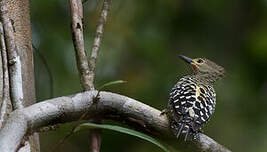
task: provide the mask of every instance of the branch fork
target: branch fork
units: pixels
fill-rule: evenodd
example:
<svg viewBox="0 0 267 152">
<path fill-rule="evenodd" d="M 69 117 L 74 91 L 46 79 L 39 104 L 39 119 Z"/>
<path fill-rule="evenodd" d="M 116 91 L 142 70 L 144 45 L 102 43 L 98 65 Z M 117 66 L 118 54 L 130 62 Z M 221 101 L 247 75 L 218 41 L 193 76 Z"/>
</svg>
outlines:
<svg viewBox="0 0 267 152">
<path fill-rule="evenodd" d="M 169 128 L 169 123 L 166 116 L 159 116 L 161 112 L 160 111 L 140 102 L 125 96 L 113 93 L 102 91 L 100 93 L 100 98 L 96 109 L 93 105 L 93 99 L 96 95 L 98 91 L 90 91 L 52 99 L 37 103 L 28 107 L 16 110 L 10 114 L 5 126 L 0 131 L 0 148 L 2 152 L 14 152 L 19 145 L 25 134 L 29 132 L 35 131 L 42 127 L 59 123 L 64 123 L 78 120 L 83 113 L 88 111 L 86 119 L 96 118 L 96 116 L 106 120 L 109 115 L 109 119 L 118 120 L 115 116 L 120 116 L 121 120 L 118 122 L 125 121 L 126 123 L 135 124 L 131 126 L 138 127 L 135 129 L 148 130 L 153 135 L 159 137 L 173 137 L 173 136 Z M 229 150 L 206 135 L 200 133 L 199 138 L 194 141 L 198 146 L 200 151 L 213 151 L 230 152 Z M 139 125 L 140 121 L 144 125 Z"/>
</svg>

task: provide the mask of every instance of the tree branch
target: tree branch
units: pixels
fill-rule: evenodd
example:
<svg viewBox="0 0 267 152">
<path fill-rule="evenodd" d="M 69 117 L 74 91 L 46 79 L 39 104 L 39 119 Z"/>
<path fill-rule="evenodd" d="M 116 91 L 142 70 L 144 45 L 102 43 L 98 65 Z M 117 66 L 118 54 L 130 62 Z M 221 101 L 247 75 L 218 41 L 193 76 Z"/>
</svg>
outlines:
<svg viewBox="0 0 267 152">
<path fill-rule="evenodd" d="M 107 20 L 107 17 L 110 5 L 110 0 L 104 0 L 98 25 L 97 26 L 94 40 L 93 45 L 91 50 L 91 54 L 89 62 L 89 81 L 90 89 L 93 90 L 94 88 L 95 71 L 96 63 L 99 52 L 99 50 L 101 42 L 103 35 L 104 30 L 104 26 Z M 101 143 L 101 129 L 95 129 L 91 131 L 89 137 L 91 140 L 90 147 L 90 151 L 93 152 L 98 152 L 100 151 Z M 96 119 L 92 121 L 96 123 L 101 123 L 101 120 Z"/>
<path fill-rule="evenodd" d="M 7 114 L 11 112 L 12 110 L 12 106 L 10 102 L 9 81 L 8 70 L 7 55 L 5 43 L 4 36 L 3 26 L 1 22 L 0 23 L 0 35 L 1 53 L 2 66 L 3 72 L 3 96 L 1 105 L 0 118 L 0 128 L 2 128 L 7 117 Z"/>
<path fill-rule="evenodd" d="M 201 151 L 216 152 L 231 152 L 230 150 L 219 144 L 214 140 L 206 135 L 201 133 L 200 133 L 197 139 L 194 141 L 195 143 Z"/>
<path fill-rule="evenodd" d="M 80 77 L 80 81 L 83 91 L 87 91 L 92 90 L 94 89 L 94 85 L 93 80 L 94 82 L 95 63 L 97 55 L 95 55 L 94 59 L 90 58 L 90 64 L 92 59 L 93 61 L 90 70 L 89 69 L 87 57 L 84 47 L 83 30 L 83 10 L 82 1 L 80 0 L 69 0 L 72 19 L 72 34 L 73 42 L 76 54 L 76 60 L 79 73 Z M 91 132 L 90 136 L 91 142 L 91 152 L 98 152 L 100 151 L 101 141 L 101 132 L 100 130 L 96 130 Z M 96 35 L 95 41 L 99 40 L 98 41 L 93 43 L 98 43 L 98 47 L 96 49 L 92 49 L 92 54 L 94 54 L 98 52 L 99 44 L 101 39 L 97 39 Z M 103 33 L 103 24 L 99 24 L 101 25 L 101 34 Z"/>
<path fill-rule="evenodd" d="M 37 103 L 25 108 L 16 110 L 10 114 L 6 124 L 0 132 L 0 148 L 2 152 L 14 152 L 20 144 L 25 134 L 33 132 L 39 128 L 50 125 L 78 120 L 83 113 L 87 111 L 88 113 L 88 118 L 94 118 L 98 117 L 103 118 L 107 118 L 117 120 L 117 116 L 126 121 L 136 124 L 136 126 L 142 127 L 142 130 L 148 130 L 152 134 L 159 137 L 172 135 L 169 126 L 168 120 L 166 116 L 160 116 L 160 111 L 128 97 L 108 92 L 101 92 L 100 94 L 98 103 L 94 103 L 93 100 L 98 91 L 89 91 L 68 96 L 56 98 Z M 214 140 L 203 134 L 200 134 L 199 138 L 195 142 L 199 147 L 201 151 L 210 151 L 219 150 L 223 152 L 230 152 L 230 151 L 214 141 Z"/>
<path fill-rule="evenodd" d="M 93 88 L 94 90 L 94 83 L 95 71 L 96 63 L 99 52 L 99 50 L 103 34 L 104 30 L 104 25 L 106 24 L 107 18 L 108 13 L 110 5 L 110 0 L 104 0 L 101 12 L 101 15 L 99 19 L 99 25 L 98 23 L 97 27 L 93 44 L 91 51 L 91 54 L 89 64 L 89 82 L 92 90 Z"/>
<path fill-rule="evenodd" d="M 9 85 L 11 90 L 10 91 L 11 102 L 13 107 L 13 109 L 20 109 L 24 107 L 23 104 L 23 89 L 22 70 L 22 64 L 20 58 L 17 51 L 17 47 L 14 35 L 14 29 L 10 19 L 9 20 L 7 5 L 5 0 L 0 0 L 0 17 L 3 24 L 4 35 L 7 52 L 8 64 L 9 77 L 10 85 Z M 19 151 L 23 151 L 27 152 L 30 151 L 30 146 L 29 141 L 25 141 L 24 145 L 23 145 L 22 149 L 18 149 Z"/>
<path fill-rule="evenodd" d="M 84 47 L 83 28 L 83 8 L 81 0 L 69 0 L 70 6 L 70 10 L 72 18 L 72 36 L 74 48 L 75 49 L 77 66 L 79 73 L 80 77 L 80 81 L 83 91 L 87 91 L 91 89 L 90 79 L 89 76 L 89 69 L 87 57 Z"/>
<path fill-rule="evenodd" d="M 1 0 L 0 3 L 0 15 L 3 26 L 7 51 L 8 61 L 9 67 L 10 89 L 11 87 L 11 101 L 14 109 L 21 108 L 23 108 L 23 96 L 22 77 L 21 66 L 21 62 L 20 58 L 17 53 L 17 48 L 14 36 L 12 23 L 8 16 L 8 11 L 5 0 Z"/>
</svg>

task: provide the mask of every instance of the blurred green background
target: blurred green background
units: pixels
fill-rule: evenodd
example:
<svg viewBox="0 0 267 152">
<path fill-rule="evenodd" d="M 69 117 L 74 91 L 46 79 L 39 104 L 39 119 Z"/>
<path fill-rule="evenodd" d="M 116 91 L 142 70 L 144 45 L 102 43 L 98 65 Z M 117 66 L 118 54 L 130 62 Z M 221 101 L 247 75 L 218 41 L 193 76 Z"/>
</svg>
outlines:
<svg viewBox="0 0 267 152">
<path fill-rule="evenodd" d="M 131 97 L 159 109 L 164 109 L 167 104 L 169 91 L 180 77 L 190 73 L 191 69 L 177 57 L 181 54 L 191 57 L 206 57 L 225 67 L 227 71 L 227 77 L 216 84 L 217 98 L 217 104 L 216 111 L 210 122 L 204 128 L 206 134 L 210 136 L 220 143 L 235 151 L 262 152 L 267 152 L 267 119 L 266 115 L 267 101 L 267 0 L 261 0 L 160 0 L 114 0 L 112 3 L 97 64 L 96 81 L 96 87 L 112 80 L 126 80 L 126 84 L 109 87 L 108 90 Z M 52 74 L 54 83 L 53 97 L 73 94 L 81 91 L 77 72 L 74 52 L 71 38 L 69 4 L 67 0 L 33 0 L 31 4 L 31 16 L 33 36 L 33 43 L 45 58 Z M 134 137 L 108 131 L 103 131 L 102 152 L 118 151 L 123 152 L 155 152 L 161 150 L 154 145 Z M 88 0 L 84 5 L 85 41 L 87 53 L 90 51 L 101 6 L 103 0 Z M 37 96 L 37 100 L 40 101 L 51 98 L 50 92 L 51 88 L 49 75 L 40 57 L 35 52 L 35 65 Z M 71 124 L 61 126 L 58 130 L 40 134 L 41 150 L 47 152 L 71 129 Z M 66 142 L 60 151 L 88 151 L 88 132 L 84 131 L 74 135 Z"/>
</svg>

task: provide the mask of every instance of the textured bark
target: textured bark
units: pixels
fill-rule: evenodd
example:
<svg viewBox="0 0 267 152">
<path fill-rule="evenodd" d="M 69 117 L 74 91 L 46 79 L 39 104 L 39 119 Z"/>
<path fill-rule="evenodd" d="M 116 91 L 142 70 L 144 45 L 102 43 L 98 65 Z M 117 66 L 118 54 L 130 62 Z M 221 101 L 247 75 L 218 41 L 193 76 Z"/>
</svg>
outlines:
<svg viewBox="0 0 267 152">
<path fill-rule="evenodd" d="M 34 103 L 35 103 L 35 95 L 33 63 L 32 45 L 30 19 L 29 0 L 6 0 L 9 14 L 8 14 L 10 19 L 13 24 L 14 36 L 17 48 L 17 52 L 21 62 L 22 83 L 23 93 L 23 98 L 22 103 L 24 107 L 28 106 Z M 35 135 L 30 137 L 30 141 L 31 149 L 32 152 L 39 151 L 39 138 L 37 134 Z"/>
<path fill-rule="evenodd" d="M 0 86 L 3 86 L 3 82 L 4 84 L 3 80 L 4 76 L 3 71 L 3 65 L 2 61 L 3 63 L 2 58 L 2 52 L 0 55 L 1 55 L 0 66 Z M 3 87 L 0 87 L 0 99 L 2 99 L 3 95 Z M 1 29 L 0 35 L 1 34 L 0 36 L 3 37 L 3 31 L 2 22 L 0 27 Z M 1 46 L 1 53 L 2 51 L 2 44 Z"/>
<path fill-rule="evenodd" d="M 33 61 L 31 31 L 30 19 L 29 4 L 29 0 L 7 0 L 7 4 L 9 13 L 9 18 L 12 20 L 14 29 L 14 36 L 16 43 L 18 51 L 19 52 L 17 52 L 20 57 L 22 66 L 22 71 L 23 89 L 23 93 L 24 97 L 23 104 L 25 107 L 34 103 L 35 103 L 35 95 L 34 80 Z"/>
<path fill-rule="evenodd" d="M 6 119 L 7 119 L 7 115 L 12 111 L 12 107 L 10 99 L 10 95 L 9 80 L 8 64 L 7 57 L 6 46 L 5 42 L 3 26 L 1 22 L 0 25 L 0 35 L 1 51 L 0 56 L 1 54 L 1 69 L 1 81 L 2 79 L 0 86 L 4 86 L 2 87 L 1 88 L 1 97 L 0 99 L 2 99 L 1 102 L 0 119 L 0 127 L 1 129 L 4 124 Z"/>
<path fill-rule="evenodd" d="M 72 36 L 74 48 L 75 49 L 76 59 L 78 71 L 79 71 L 80 81 L 83 91 L 88 91 L 92 88 L 90 88 L 89 77 L 89 67 L 87 57 L 84 46 L 83 29 L 83 8 L 81 0 L 69 0 L 70 6 L 70 11 L 72 18 L 72 26 L 71 24 L 72 30 Z"/>
</svg>

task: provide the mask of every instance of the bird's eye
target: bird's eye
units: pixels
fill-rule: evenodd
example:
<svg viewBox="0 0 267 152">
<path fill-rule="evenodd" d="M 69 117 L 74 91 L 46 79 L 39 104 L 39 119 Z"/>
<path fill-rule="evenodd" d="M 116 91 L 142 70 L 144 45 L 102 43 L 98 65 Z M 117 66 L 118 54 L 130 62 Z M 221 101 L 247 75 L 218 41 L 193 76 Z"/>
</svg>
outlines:
<svg viewBox="0 0 267 152">
<path fill-rule="evenodd" d="M 202 63 L 205 62 L 201 59 L 198 59 L 197 62 L 198 63 Z"/>
</svg>

